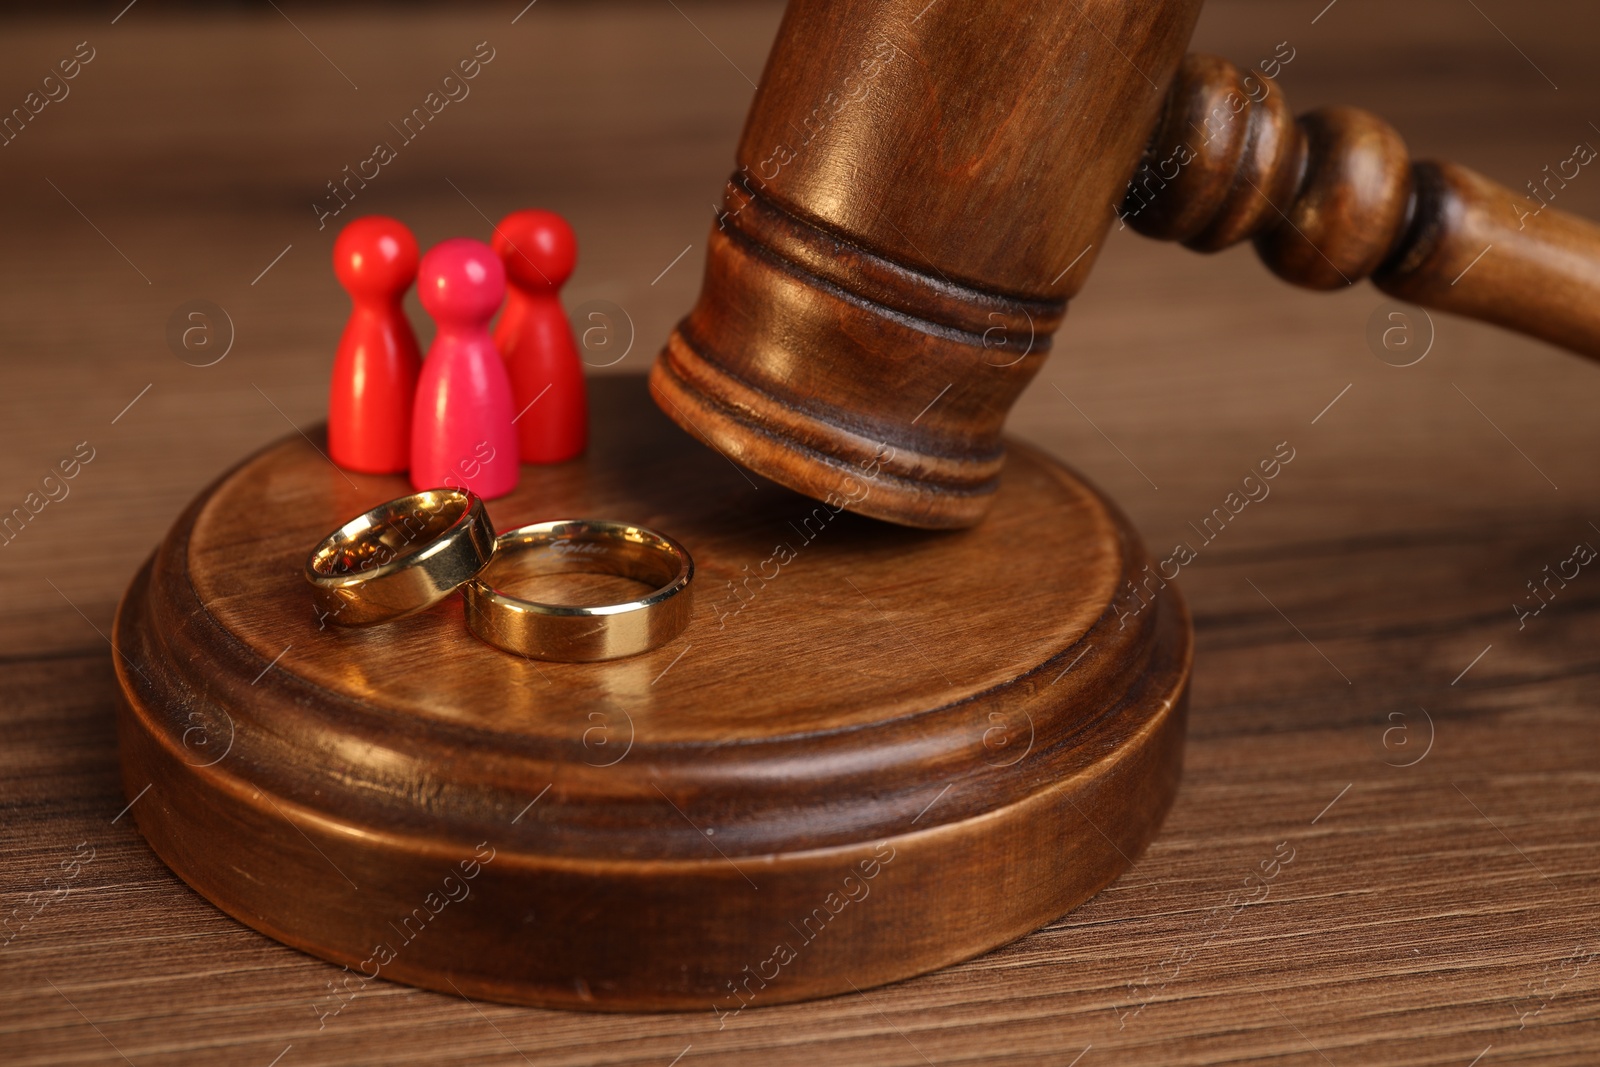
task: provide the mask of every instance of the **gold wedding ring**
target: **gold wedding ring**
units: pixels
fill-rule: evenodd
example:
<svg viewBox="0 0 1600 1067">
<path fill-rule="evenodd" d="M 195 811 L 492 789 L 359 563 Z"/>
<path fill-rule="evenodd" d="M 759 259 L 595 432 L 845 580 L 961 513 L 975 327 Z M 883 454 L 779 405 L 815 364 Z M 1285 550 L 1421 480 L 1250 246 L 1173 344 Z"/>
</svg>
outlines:
<svg viewBox="0 0 1600 1067">
<path fill-rule="evenodd" d="M 306 561 L 305 576 L 313 588 L 323 618 L 344 625 L 366 625 L 412 614 L 439 602 L 486 567 L 495 549 L 495 533 L 480 499 L 468 491 L 440 487 L 393 500 L 357 517 L 324 538 Z"/>
<path fill-rule="evenodd" d="M 667 642 L 683 630 L 690 617 L 693 562 L 686 550 L 674 540 L 644 527 L 606 520 L 561 520 L 524 526 L 499 535 L 494 553 L 496 564 L 528 552 L 539 556 L 531 561 L 541 573 L 590 573 L 622 576 L 651 586 L 652 592 L 631 601 L 593 606 L 564 606 L 521 599 L 497 590 L 492 583 L 495 565 L 463 586 L 468 625 L 477 636 L 501 649 L 531 658 L 575 662 L 601 661 L 639 654 Z"/>
</svg>

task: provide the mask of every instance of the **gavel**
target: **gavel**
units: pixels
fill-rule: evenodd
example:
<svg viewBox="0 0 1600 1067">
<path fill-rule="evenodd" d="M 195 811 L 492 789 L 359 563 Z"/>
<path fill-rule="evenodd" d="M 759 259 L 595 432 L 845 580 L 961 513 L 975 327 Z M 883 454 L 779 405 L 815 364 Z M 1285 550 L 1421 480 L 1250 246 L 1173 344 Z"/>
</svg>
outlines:
<svg viewBox="0 0 1600 1067">
<path fill-rule="evenodd" d="M 711 232 L 702 294 L 654 362 L 649 385 L 658 405 L 684 428 L 748 469 L 835 506 L 912 527 L 961 528 L 980 522 L 994 496 L 1005 455 L 1001 435 L 1007 413 L 1048 355 L 1053 335 L 1119 217 L 1138 232 L 1210 253 L 1248 239 L 1280 278 L 1313 289 L 1339 289 L 1369 278 L 1384 292 L 1409 302 L 1485 320 L 1600 358 L 1600 226 L 1545 206 L 1566 179 L 1552 172 L 1524 198 L 1453 162 L 1412 162 L 1398 132 L 1368 111 L 1335 106 L 1293 118 L 1275 79 L 1282 55 L 1249 72 L 1211 55 L 1184 55 L 1202 0 L 791 0 L 766 65 Z"/>
</svg>

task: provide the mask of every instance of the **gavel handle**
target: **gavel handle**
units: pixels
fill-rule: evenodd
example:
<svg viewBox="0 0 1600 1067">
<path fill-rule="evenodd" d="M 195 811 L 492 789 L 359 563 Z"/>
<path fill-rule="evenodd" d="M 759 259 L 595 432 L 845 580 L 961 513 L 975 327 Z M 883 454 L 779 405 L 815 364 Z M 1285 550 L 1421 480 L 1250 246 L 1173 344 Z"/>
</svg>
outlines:
<svg viewBox="0 0 1600 1067">
<path fill-rule="evenodd" d="M 1565 163 L 1546 169 L 1523 197 L 1455 163 L 1412 162 L 1398 133 L 1384 121 L 1358 108 L 1327 108 L 1292 119 L 1278 87 L 1260 71 L 1247 72 L 1218 57 L 1191 54 L 1177 75 L 1161 118 L 1121 208 L 1125 222 L 1147 236 L 1178 241 L 1200 251 L 1215 251 L 1249 238 L 1268 267 L 1286 281 L 1316 289 L 1339 289 L 1369 276 L 1382 291 L 1408 301 L 1494 323 L 1600 359 L 1600 226 L 1548 206 L 1580 168 L 1595 160 L 1595 149 L 1580 144 Z"/>
</svg>

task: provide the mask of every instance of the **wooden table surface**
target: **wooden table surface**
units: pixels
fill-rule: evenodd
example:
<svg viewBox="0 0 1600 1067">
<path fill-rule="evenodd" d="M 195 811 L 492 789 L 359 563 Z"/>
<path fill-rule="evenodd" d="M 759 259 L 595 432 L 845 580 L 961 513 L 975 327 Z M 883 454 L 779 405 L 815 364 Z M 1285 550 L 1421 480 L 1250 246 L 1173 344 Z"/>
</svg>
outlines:
<svg viewBox="0 0 1600 1067">
<path fill-rule="evenodd" d="M 1575 547 L 1600 544 L 1600 367 L 1484 326 L 1411 314 L 1421 361 L 1401 368 L 1377 359 L 1368 330 L 1394 324 L 1370 287 L 1325 297 L 1286 289 L 1242 248 L 1208 260 L 1115 231 L 1049 362 L 1014 412 L 1011 431 L 1067 459 L 1116 497 L 1156 551 L 1187 539 L 1201 550 L 1179 581 L 1195 613 L 1198 645 L 1185 779 L 1163 833 L 1118 884 L 1041 931 L 965 965 L 862 995 L 741 1013 L 608 1017 L 508 1008 L 378 982 L 320 1027 L 316 1006 L 337 971 L 229 920 L 166 871 L 136 833 L 118 785 L 108 627 L 118 595 L 183 505 L 217 473 L 263 443 L 324 416 L 326 376 L 346 306 L 327 265 L 334 226 L 319 231 L 311 203 L 484 40 L 494 52 L 478 79 L 361 192 L 351 211 L 402 215 L 426 245 L 526 205 L 552 206 L 573 220 L 584 251 L 566 300 L 576 315 L 608 314 L 618 363 L 597 373 L 640 372 L 697 290 L 706 227 L 781 8 L 776 3 L 490 4 L 452 8 L 165 10 L 117 2 L 9 23 L 0 38 L 0 104 L 9 109 L 73 52 L 94 57 L 0 154 L 1 510 L 24 505 L 63 456 L 94 457 L 0 552 L 0 939 L 0 1062 L 48 1064 L 847 1064 L 1591 1064 L 1600 1060 L 1600 652 L 1600 580 Z M 1517 189 L 1600 138 L 1600 12 L 1574 1 L 1212 0 L 1195 46 L 1255 62 L 1287 40 L 1296 55 L 1279 80 L 1296 109 L 1343 101 L 1385 113 L 1420 155 L 1453 157 Z M 174 356 L 167 323 L 195 298 L 224 308 L 235 338 L 220 363 Z M 1284 441 L 1296 455 L 1270 491 L 1203 545 L 1195 525 Z M 1558 192 L 1558 207 L 1600 217 L 1600 174 L 1587 168 Z M 1267 896 L 1236 910 L 1230 894 L 1266 861 L 1273 874 Z M 1528 583 L 1579 567 L 1538 612 Z"/>
</svg>

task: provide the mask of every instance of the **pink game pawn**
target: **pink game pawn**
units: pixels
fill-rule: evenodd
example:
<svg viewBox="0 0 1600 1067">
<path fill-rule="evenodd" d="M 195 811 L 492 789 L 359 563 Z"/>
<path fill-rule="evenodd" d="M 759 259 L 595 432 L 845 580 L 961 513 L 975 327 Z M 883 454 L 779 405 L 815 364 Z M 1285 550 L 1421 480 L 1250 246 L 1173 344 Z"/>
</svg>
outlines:
<svg viewBox="0 0 1600 1067">
<path fill-rule="evenodd" d="M 587 446 L 588 418 L 584 372 L 570 326 L 560 301 L 559 290 L 574 270 L 577 253 L 574 232 L 562 217 L 547 210 L 522 210 L 506 216 L 496 229 L 492 245 L 503 261 L 510 285 L 508 305 L 496 328 L 494 340 L 508 367 L 523 463 L 559 463 L 580 455 Z"/>
<path fill-rule="evenodd" d="M 510 384 L 487 325 L 505 297 L 505 270 L 491 248 L 472 239 L 456 238 L 439 243 L 422 258 L 419 274 L 419 297 L 438 327 L 416 391 L 412 428 L 410 473 L 412 484 L 419 490 L 444 486 L 467 488 L 486 500 L 503 496 L 516 487 L 520 471 Z"/>
<path fill-rule="evenodd" d="M 415 279 L 418 265 L 418 245 L 405 224 L 384 216 L 368 216 L 351 221 L 339 234 L 332 253 L 335 275 L 352 298 L 353 309 L 338 345 L 330 389 L 328 436 L 330 458 L 342 468 L 365 473 L 398 473 L 409 466 L 413 400 L 421 362 L 417 341 L 400 301 Z"/>
</svg>

